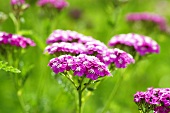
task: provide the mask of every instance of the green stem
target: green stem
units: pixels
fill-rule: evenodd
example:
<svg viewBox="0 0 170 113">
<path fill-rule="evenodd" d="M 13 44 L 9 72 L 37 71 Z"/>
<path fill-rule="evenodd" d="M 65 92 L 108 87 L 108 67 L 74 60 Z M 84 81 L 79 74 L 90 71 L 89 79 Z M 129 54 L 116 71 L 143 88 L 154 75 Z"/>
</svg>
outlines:
<svg viewBox="0 0 170 113">
<path fill-rule="evenodd" d="M 84 90 L 84 87 L 82 90 L 82 85 L 84 78 L 84 77 L 80 78 L 79 79 L 79 85 L 77 89 L 78 93 L 78 113 L 81 113 L 82 105 L 82 94 Z M 86 86 L 85 85 L 85 87 L 86 87 Z"/>
<path fill-rule="evenodd" d="M 90 78 L 87 84 L 86 82 L 86 84 L 82 90 L 81 89 L 82 93 L 90 84 L 92 80 Z"/>
<path fill-rule="evenodd" d="M 110 94 L 109 98 L 106 103 L 101 113 L 105 113 L 107 109 L 108 109 L 110 104 L 115 96 L 121 84 L 121 82 L 123 79 L 123 75 L 120 75 L 120 76 L 115 85 L 113 89 Z"/>
<path fill-rule="evenodd" d="M 20 103 L 21 107 L 23 111 L 23 113 L 28 113 L 28 112 L 25 107 L 25 103 L 22 95 L 22 88 L 20 88 L 19 90 L 18 88 L 17 95 L 18 99 Z"/>
<path fill-rule="evenodd" d="M 66 72 L 67 73 L 62 74 L 64 73 L 60 73 L 63 75 L 71 82 L 76 89 L 77 89 L 77 87 L 73 80 L 71 79 L 70 75 Z"/>
<path fill-rule="evenodd" d="M 78 113 L 81 113 L 82 101 L 82 92 L 80 88 L 78 91 L 78 101 L 79 99 L 78 104 Z"/>
<path fill-rule="evenodd" d="M 20 17 L 14 17 L 16 16 L 12 13 L 9 14 L 9 15 L 11 18 L 15 26 L 15 29 L 16 33 L 19 33 L 20 29 Z"/>
</svg>

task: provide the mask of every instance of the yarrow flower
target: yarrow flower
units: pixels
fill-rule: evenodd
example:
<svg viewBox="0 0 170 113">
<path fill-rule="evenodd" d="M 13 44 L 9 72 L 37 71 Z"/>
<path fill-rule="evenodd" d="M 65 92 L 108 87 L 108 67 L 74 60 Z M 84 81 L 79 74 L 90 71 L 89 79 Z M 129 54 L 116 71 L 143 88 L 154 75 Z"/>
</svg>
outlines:
<svg viewBox="0 0 170 113">
<path fill-rule="evenodd" d="M 59 30 L 61 29 L 53 31 L 53 33 L 51 33 L 46 42 L 48 43 L 46 44 L 51 44 L 57 42 L 74 42 L 83 43 L 83 44 L 90 41 L 94 41 L 96 39 L 93 39 L 93 38 L 89 36 L 85 36 L 82 34 L 75 31 L 67 30 Z"/>
<path fill-rule="evenodd" d="M 160 48 L 156 41 L 152 40 L 150 37 L 137 34 L 129 33 L 127 34 L 122 34 L 114 36 L 113 36 L 111 40 L 110 40 L 108 45 L 112 47 L 113 46 L 121 45 L 130 46 L 134 48 L 141 56 L 148 54 L 155 53 L 159 53 L 160 49 Z"/>
<path fill-rule="evenodd" d="M 13 11 L 13 12 L 18 19 L 20 15 L 21 16 L 27 8 L 29 8 L 30 5 L 26 3 L 25 4 L 25 0 L 11 0 L 11 4 Z"/>
<path fill-rule="evenodd" d="M 134 95 L 134 102 L 140 107 L 142 106 L 140 105 L 145 105 L 145 107 L 149 107 L 150 108 L 146 108 L 144 109 L 149 109 L 154 110 L 154 113 L 169 113 L 170 111 L 170 88 L 148 88 L 146 92 L 138 92 L 135 94 Z"/>
<path fill-rule="evenodd" d="M 110 73 L 108 69 L 104 63 L 100 62 L 100 61 L 97 57 L 93 56 L 89 56 L 84 54 L 81 54 L 77 56 L 63 55 L 59 56 L 59 57 L 51 59 L 48 65 L 50 66 L 53 71 L 57 74 L 61 72 L 61 73 L 63 72 L 72 70 L 74 73 L 74 75 L 81 76 L 79 77 L 85 76 L 85 77 L 90 79 L 95 80 L 99 77 L 103 77 L 109 75 L 110 75 Z"/>
<path fill-rule="evenodd" d="M 20 47 L 25 48 L 28 46 L 35 46 L 34 40 L 33 42 L 31 39 L 27 38 L 24 37 L 19 35 L 7 33 L 5 32 L 0 32 L 0 45 L 4 44 L 13 45 L 11 46 L 16 46 Z"/>
<path fill-rule="evenodd" d="M 149 13 L 143 12 L 145 13 L 141 12 L 143 13 L 129 13 L 126 17 L 127 20 L 131 22 L 140 21 L 152 22 L 156 24 L 157 26 L 158 24 L 159 29 L 162 31 L 166 31 L 167 30 L 167 26 L 165 18 L 161 17 L 160 15 Z"/>
<path fill-rule="evenodd" d="M 84 53 L 84 52 L 86 49 L 84 45 L 80 43 L 72 43 L 64 42 L 60 42 L 58 43 L 53 43 L 52 45 L 48 45 L 45 49 L 45 52 L 48 52 L 50 54 L 56 54 L 61 53 L 59 54 L 63 53 L 70 54 L 68 53 L 77 55 L 83 53 Z"/>
<path fill-rule="evenodd" d="M 39 6 L 44 6 L 49 5 L 59 10 L 60 10 L 68 6 L 68 2 L 67 2 L 64 0 L 39 0 L 38 3 Z"/>
<path fill-rule="evenodd" d="M 11 0 L 11 5 L 20 5 L 25 4 L 25 0 Z"/>
<path fill-rule="evenodd" d="M 93 40 L 95 41 L 90 41 L 84 44 L 86 49 L 86 52 L 85 53 L 89 55 L 101 54 L 109 48 L 103 43 L 97 40 Z"/>
<path fill-rule="evenodd" d="M 161 106 L 159 106 L 154 109 L 154 113 L 169 113 L 170 112 L 170 108 Z"/>
<path fill-rule="evenodd" d="M 105 51 L 101 54 L 98 54 L 97 56 L 100 60 L 102 62 L 107 65 L 109 65 L 113 63 L 118 68 L 126 68 L 128 64 L 134 63 L 135 61 L 131 55 L 119 49 L 115 48 L 116 49 L 109 49 Z"/>
</svg>

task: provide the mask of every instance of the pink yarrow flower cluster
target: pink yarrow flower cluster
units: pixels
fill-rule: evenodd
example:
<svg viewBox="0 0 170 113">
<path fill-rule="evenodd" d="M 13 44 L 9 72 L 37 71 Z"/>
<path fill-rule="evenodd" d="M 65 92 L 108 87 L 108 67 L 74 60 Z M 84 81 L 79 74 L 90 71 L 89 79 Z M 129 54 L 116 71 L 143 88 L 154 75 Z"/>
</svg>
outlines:
<svg viewBox="0 0 170 113">
<path fill-rule="evenodd" d="M 48 38 L 46 42 L 48 43 L 46 44 L 51 44 L 57 42 L 71 42 L 69 43 L 76 42 L 81 43 L 85 44 L 83 43 L 94 41 L 95 39 L 90 36 L 86 36 L 82 34 L 75 31 L 67 30 L 62 30 L 58 29 L 58 30 L 53 31 Z"/>
<path fill-rule="evenodd" d="M 51 68 L 56 74 L 61 73 L 63 72 L 72 70 L 74 73 L 74 75 L 81 76 L 79 77 L 85 76 L 85 77 L 90 79 L 95 80 L 99 77 L 103 77 L 109 75 L 110 75 L 110 73 L 107 67 L 104 63 L 100 62 L 100 61 L 97 57 L 93 56 L 89 56 L 84 54 L 81 54 L 77 56 L 63 55 L 56 58 L 51 59 L 48 65 L 51 67 Z"/>
<path fill-rule="evenodd" d="M 109 49 L 105 51 L 101 54 L 98 54 L 97 56 L 100 60 L 102 62 L 107 65 L 114 64 L 116 64 L 114 65 L 118 68 L 126 68 L 128 64 L 135 63 L 135 61 L 131 55 L 117 48 L 113 48 L 115 49 Z"/>
<path fill-rule="evenodd" d="M 141 106 L 144 105 L 146 107 L 150 107 L 148 108 L 144 108 L 146 109 L 150 109 L 154 110 L 154 113 L 169 113 L 170 111 L 170 88 L 148 88 L 146 92 L 142 92 L 140 91 L 135 94 L 134 95 L 134 101 L 138 106 L 141 110 Z"/>
<path fill-rule="evenodd" d="M 54 43 L 50 45 L 49 45 L 45 48 L 45 52 L 49 52 L 47 53 L 52 54 L 60 53 L 61 55 L 61 53 L 70 54 L 70 53 L 76 55 L 84 53 L 84 52 L 86 49 L 84 45 L 83 44 L 74 42 L 75 43 L 61 42 L 56 43 L 58 42 Z"/>
<path fill-rule="evenodd" d="M 47 44 L 51 44 L 52 45 L 48 45 L 45 49 L 45 52 L 47 52 L 50 54 L 54 54 L 58 56 L 59 53 L 59 55 L 68 54 L 76 55 L 81 54 L 85 54 L 95 56 L 100 59 L 100 61 L 104 63 L 105 65 L 116 64 L 114 65 L 118 68 L 126 68 L 128 64 L 134 63 L 135 62 L 132 56 L 129 54 L 121 50 L 117 49 L 110 49 L 103 43 L 89 36 L 85 36 L 82 34 L 78 33 L 74 31 L 66 30 L 67 31 L 61 30 L 55 30 L 49 37 L 47 40 Z"/>
<path fill-rule="evenodd" d="M 111 40 L 110 40 L 108 45 L 112 47 L 112 46 L 121 45 L 131 46 L 142 56 L 148 54 L 155 53 L 159 53 L 160 51 L 160 47 L 157 43 L 157 42 L 151 39 L 150 37 L 137 34 L 129 33 L 127 34 L 122 34 L 114 36 L 113 36 Z"/>
<path fill-rule="evenodd" d="M 93 40 L 95 41 L 91 41 L 87 42 L 84 44 L 86 49 L 85 53 L 89 55 L 101 54 L 109 48 L 103 43 L 97 40 Z"/>
<path fill-rule="evenodd" d="M 39 0 L 38 3 L 39 6 L 43 6 L 50 5 L 55 8 L 59 10 L 60 10 L 68 6 L 68 2 L 67 2 L 64 0 Z"/>
<path fill-rule="evenodd" d="M 24 48 L 26 48 L 28 46 L 35 46 L 34 40 L 33 42 L 31 39 L 27 38 L 24 37 L 19 35 L 7 33 L 5 32 L 0 32 L 0 45 L 5 44 L 6 44 L 19 47 Z"/>
<path fill-rule="evenodd" d="M 11 0 L 11 5 L 20 5 L 25 4 L 25 0 Z"/>
<path fill-rule="evenodd" d="M 134 22 L 137 21 L 145 21 L 152 22 L 159 26 L 159 29 L 163 31 L 166 31 L 167 30 L 167 26 L 165 18 L 164 18 L 159 15 L 145 12 L 143 13 L 144 12 L 140 13 L 129 13 L 126 17 L 127 20 L 130 21 Z"/>
</svg>

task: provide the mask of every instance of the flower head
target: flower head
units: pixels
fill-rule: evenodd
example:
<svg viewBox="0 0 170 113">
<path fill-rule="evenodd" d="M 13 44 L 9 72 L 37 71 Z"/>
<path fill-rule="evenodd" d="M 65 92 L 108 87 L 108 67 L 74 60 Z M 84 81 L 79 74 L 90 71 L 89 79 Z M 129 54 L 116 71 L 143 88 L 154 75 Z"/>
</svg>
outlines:
<svg viewBox="0 0 170 113">
<path fill-rule="evenodd" d="M 51 59 L 48 65 L 50 66 L 53 71 L 57 74 L 60 72 L 68 71 L 72 70 L 74 73 L 74 75 L 81 76 L 79 77 L 84 76 L 85 76 L 85 77 L 90 79 L 95 80 L 99 77 L 104 77 L 102 76 L 110 75 L 110 73 L 108 69 L 104 63 L 100 62 L 101 61 L 97 58 L 93 56 L 88 56 L 84 54 L 81 54 L 77 56 L 63 55 L 62 55 L 56 58 Z"/>
<path fill-rule="evenodd" d="M 141 12 L 143 13 L 129 13 L 126 18 L 127 18 L 128 21 L 133 21 L 131 22 L 139 21 L 143 21 L 155 23 L 158 27 L 159 25 L 159 29 L 163 31 L 166 31 L 167 29 L 167 27 L 166 20 L 162 17 L 160 15 L 149 13 L 143 12 L 145 13 Z"/>
<path fill-rule="evenodd" d="M 127 67 L 127 65 L 135 62 L 135 61 L 131 55 L 119 49 L 115 48 L 116 49 L 111 49 L 105 50 L 102 54 L 98 54 L 97 57 L 101 60 L 99 61 L 106 63 L 104 64 L 109 65 L 113 63 L 118 68 L 123 68 Z"/>
<path fill-rule="evenodd" d="M 170 108 L 162 106 L 159 106 L 154 109 L 154 113 L 169 113 L 170 112 Z"/>
<path fill-rule="evenodd" d="M 48 52 L 49 54 L 62 53 L 69 53 L 77 55 L 83 53 L 84 53 L 85 49 L 86 49 L 83 44 L 79 43 L 72 43 L 64 42 L 60 42 L 58 43 L 54 43 L 51 45 L 50 45 L 45 48 L 45 52 Z"/>
<path fill-rule="evenodd" d="M 74 42 L 83 43 L 83 44 L 90 41 L 94 41 L 94 39 L 92 37 L 88 36 L 84 36 L 84 35 L 79 33 L 75 31 L 65 30 L 57 30 L 53 31 L 53 33 L 51 33 L 46 42 L 48 43 L 46 44 L 51 44 L 57 42 Z"/>
<path fill-rule="evenodd" d="M 49 5 L 59 10 L 60 10 L 68 6 L 68 2 L 67 2 L 64 0 L 39 0 L 38 3 L 39 6 L 42 6 Z"/>
<path fill-rule="evenodd" d="M 152 108 L 154 111 L 154 113 L 169 113 L 166 111 L 170 111 L 170 88 L 148 88 L 147 91 L 143 92 L 138 92 L 134 95 L 134 99 L 135 103 L 138 103 L 136 104 L 140 103 L 141 106 L 141 104 L 145 105 L 147 104 L 149 106 L 155 106 Z"/>
<path fill-rule="evenodd" d="M 94 54 L 92 55 L 98 54 L 102 54 L 104 50 L 105 52 L 108 48 L 105 44 L 97 40 L 93 40 L 95 41 L 92 41 L 85 43 L 86 51 L 85 53 L 90 55 Z"/>
<path fill-rule="evenodd" d="M 14 46 L 23 47 L 21 48 L 26 48 L 28 46 L 35 46 L 35 44 L 31 39 L 27 38 L 24 37 L 19 35 L 6 33 L 7 32 L 0 32 L 0 45 L 3 44 L 8 44 Z"/>
<path fill-rule="evenodd" d="M 11 5 L 20 5 L 25 4 L 25 0 L 11 0 Z"/>
<path fill-rule="evenodd" d="M 152 40 L 150 37 L 137 34 L 130 33 L 128 34 L 123 34 L 117 35 L 113 37 L 112 38 L 109 43 L 109 46 L 124 45 L 128 46 L 132 46 L 141 56 L 151 53 L 159 53 L 160 49 L 160 48 L 156 41 Z"/>
</svg>

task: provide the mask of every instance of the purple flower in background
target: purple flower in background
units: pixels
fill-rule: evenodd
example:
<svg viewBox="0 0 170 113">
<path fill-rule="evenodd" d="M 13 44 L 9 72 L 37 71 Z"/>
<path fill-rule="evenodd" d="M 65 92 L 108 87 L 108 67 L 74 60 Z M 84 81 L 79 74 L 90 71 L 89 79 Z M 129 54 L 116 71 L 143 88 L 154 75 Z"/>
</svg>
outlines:
<svg viewBox="0 0 170 113">
<path fill-rule="evenodd" d="M 28 46 L 35 46 L 34 40 L 33 42 L 31 39 L 27 38 L 24 37 L 19 35 L 6 33 L 7 32 L 0 32 L 0 45 L 4 44 L 8 44 L 14 46 L 16 46 L 20 47 L 25 48 Z"/>
<path fill-rule="evenodd" d="M 57 74 L 61 72 L 69 71 L 71 70 L 75 73 L 73 74 L 78 76 L 82 77 L 80 76 L 85 76 L 90 79 L 95 80 L 99 77 L 104 77 L 102 76 L 110 75 L 110 73 L 107 67 L 104 63 L 100 62 L 100 61 L 97 57 L 85 55 L 86 54 L 81 54 L 77 56 L 63 55 L 62 55 L 56 58 L 51 59 L 48 65 L 50 66 L 53 71 Z"/>
<path fill-rule="evenodd" d="M 11 0 L 11 5 L 13 9 L 15 16 L 21 16 L 26 9 L 30 6 L 29 4 L 25 3 L 25 0 Z"/>
<path fill-rule="evenodd" d="M 68 6 L 68 2 L 67 2 L 64 0 L 39 0 L 38 3 L 39 6 L 44 6 L 49 5 L 58 9 L 59 10 L 60 10 Z"/>
<path fill-rule="evenodd" d="M 48 52 L 50 54 L 54 54 L 61 53 L 59 54 L 64 53 L 69 54 L 69 53 L 77 55 L 78 54 L 84 53 L 84 52 L 86 49 L 84 45 L 80 43 L 72 43 L 64 42 L 60 42 L 58 43 L 53 43 L 53 44 L 48 46 L 45 48 L 45 52 Z"/>
<path fill-rule="evenodd" d="M 46 42 L 48 43 L 46 44 L 51 44 L 57 42 L 76 42 L 85 44 L 86 43 L 90 41 L 94 41 L 96 39 L 94 39 L 90 36 L 85 36 L 82 34 L 75 31 L 66 30 L 62 30 L 58 29 L 60 30 L 56 30 L 51 33 Z"/>
<path fill-rule="evenodd" d="M 152 22 L 159 26 L 159 29 L 163 31 L 166 31 L 167 29 L 167 27 L 166 20 L 162 17 L 160 15 L 149 13 L 143 12 L 145 13 L 129 13 L 126 17 L 127 20 L 131 22 L 140 21 Z"/>
<path fill-rule="evenodd" d="M 126 68 L 128 64 L 134 63 L 135 61 L 131 55 L 119 49 L 115 48 L 116 49 L 110 49 L 103 51 L 103 52 L 102 54 L 98 54 L 97 56 L 100 60 L 102 62 L 107 65 L 111 65 L 109 64 L 114 63 L 117 68 Z"/>
<path fill-rule="evenodd" d="M 132 46 L 141 56 L 152 53 L 159 53 L 160 49 L 160 48 L 156 41 L 152 40 L 150 37 L 137 34 L 130 33 L 128 34 L 122 34 L 114 36 L 113 36 L 111 40 L 110 40 L 108 45 L 112 47 L 112 46 L 121 45 Z"/>
<path fill-rule="evenodd" d="M 152 110 L 154 110 L 154 113 L 169 113 L 170 111 L 170 88 L 148 88 L 147 91 L 143 92 L 137 92 L 134 96 L 134 102 L 138 104 L 136 105 L 140 105 L 139 108 L 142 104 L 146 107 L 146 106 L 148 107 L 149 106 L 153 106 Z M 146 109 L 150 109 L 151 108 L 144 108 Z"/>
<path fill-rule="evenodd" d="M 20 5 L 25 4 L 25 0 L 11 0 L 11 5 Z"/>
</svg>

